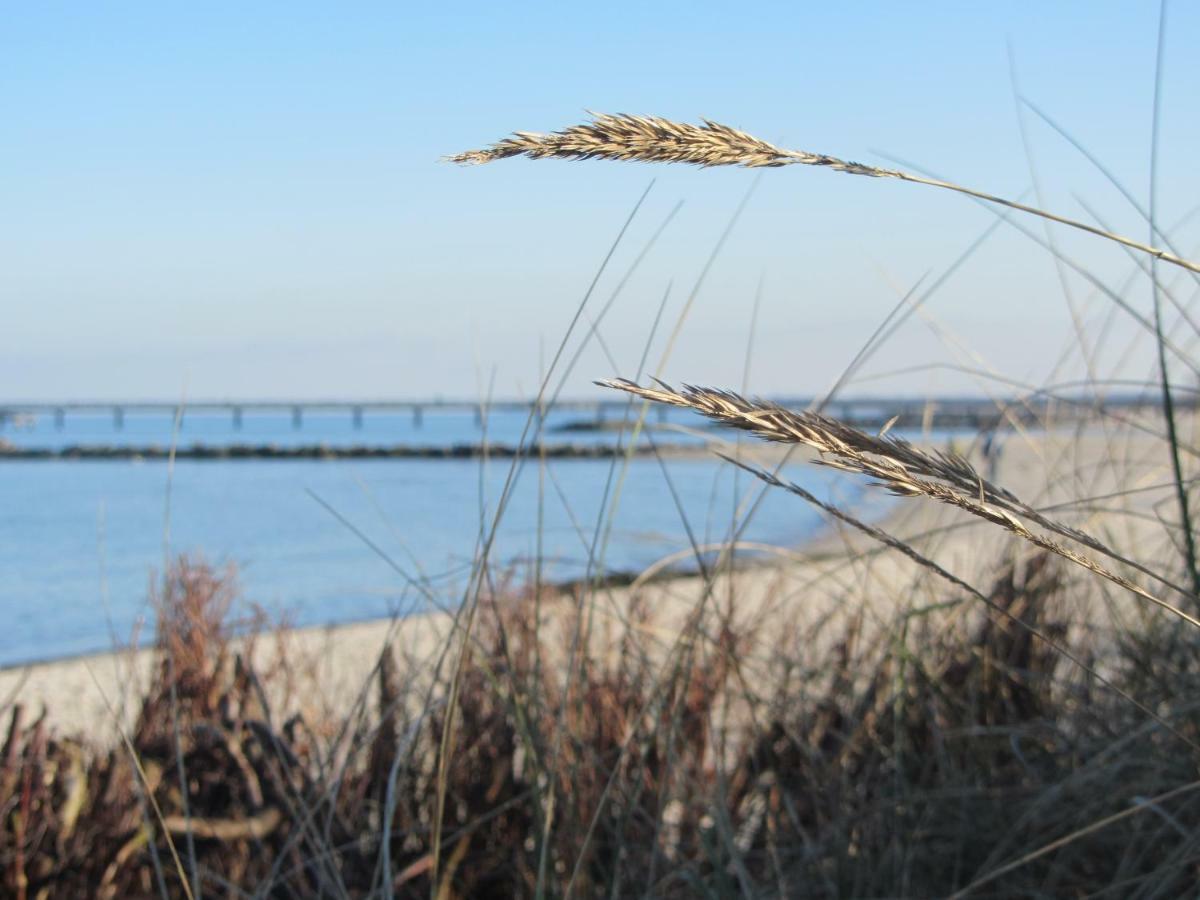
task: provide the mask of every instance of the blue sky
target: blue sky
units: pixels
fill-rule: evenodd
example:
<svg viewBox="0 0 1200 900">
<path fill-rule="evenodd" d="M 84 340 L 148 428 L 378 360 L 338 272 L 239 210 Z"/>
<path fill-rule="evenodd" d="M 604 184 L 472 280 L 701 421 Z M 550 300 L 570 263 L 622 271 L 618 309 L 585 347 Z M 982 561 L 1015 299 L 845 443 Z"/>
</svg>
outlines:
<svg viewBox="0 0 1200 900">
<path fill-rule="evenodd" d="M 924 275 L 936 276 L 995 219 L 969 200 L 938 191 L 799 168 L 763 172 L 617 164 L 512 161 L 466 170 L 440 162 L 441 155 L 485 144 L 515 129 L 550 130 L 585 119 L 585 108 L 723 121 L 782 144 L 878 163 L 889 153 L 973 186 L 1016 197 L 1034 184 L 1014 101 L 1007 46 L 1012 46 L 1021 87 L 1145 198 L 1158 8 L 1148 3 L 1050 4 L 665 4 L 30 4 L 7 7 L 0 28 L 0 310 L 0 396 L 11 398 L 472 396 L 494 375 L 497 395 L 528 395 L 612 239 L 646 185 L 655 184 L 596 295 L 596 309 L 676 202 L 685 205 L 622 293 L 601 330 L 621 375 L 633 371 L 668 283 L 667 319 L 674 320 L 732 212 L 758 176 L 755 193 L 699 294 L 664 373 L 671 379 L 740 385 L 756 285 L 764 286 L 749 387 L 767 393 L 805 393 L 826 388 L 904 291 Z M 944 366 L 968 363 L 1035 384 L 1081 372 L 1078 353 L 1055 366 L 1075 338 L 1066 298 L 1051 256 L 1007 227 L 997 232 L 873 361 L 859 393 L 979 392 L 987 385 Z M 1200 5 L 1176 2 L 1169 7 L 1160 160 L 1161 220 L 1171 223 L 1200 199 L 1197 176 Z M 1147 226 L 1114 189 L 1042 123 L 1026 118 L 1044 204 L 1085 219 L 1080 197 L 1116 229 L 1144 239 Z M 1146 377 L 1151 357 L 1128 319 L 1116 318 L 1095 361 L 1102 374 Z M 1120 247 L 1056 231 L 1063 247 L 1116 287 L 1134 266 Z M 1067 285 L 1086 334 L 1096 336 L 1111 306 L 1075 277 Z M 614 366 L 597 347 L 586 350 L 567 392 L 582 395 Z M 1200 239 L 1195 221 L 1176 235 L 1190 255 Z M 1132 285 L 1129 302 L 1148 310 L 1145 279 Z M 1181 281 L 1178 297 L 1191 298 L 1196 282 Z"/>
</svg>

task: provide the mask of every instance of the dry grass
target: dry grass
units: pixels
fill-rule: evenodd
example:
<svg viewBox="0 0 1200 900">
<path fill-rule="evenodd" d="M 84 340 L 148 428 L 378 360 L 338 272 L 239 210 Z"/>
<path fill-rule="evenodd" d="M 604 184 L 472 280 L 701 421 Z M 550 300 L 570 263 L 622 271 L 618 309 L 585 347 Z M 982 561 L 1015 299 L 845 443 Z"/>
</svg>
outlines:
<svg viewBox="0 0 1200 900">
<path fill-rule="evenodd" d="M 1189 592 L 1148 568 L 1114 551 L 1090 535 L 1048 517 L 1003 488 L 990 483 L 965 459 L 951 452 L 924 452 L 900 437 L 873 436 L 818 413 L 792 411 L 766 401 L 747 400 L 734 392 L 687 386 L 679 393 L 665 384 L 652 389 L 619 379 L 598 383 L 653 401 L 690 409 L 730 427 L 748 431 L 765 440 L 806 446 L 821 454 L 818 464 L 869 476 L 892 493 L 902 497 L 925 497 L 957 508 L 1000 527 L 1043 550 L 1059 555 L 1173 614 L 1190 625 L 1200 628 L 1200 620 L 1083 554 L 1031 530 L 1018 517 L 1024 517 L 1049 530 L 1138 569 L 1194 601 Z M 759 468 L 742 466 L 761 479 L 776 486 L 790 487 Z"/>
<path fill-rule="evenodd" d="M 1064 757 L 1053 749 L 1045 759 L 1063 767 L 1063 782 L 1028 795 L 999 779 L 989 784 L 1012 803 L 1004 836 L 976 869 L 967 846 L 992 830 L 978 794 L 962 800 L 959 834 L 941 835 L 938 816 L 923 821 L 933 829 L 921 835 L 946 852 L 911 868 L 922 852 L 911 847 L 912 832 L 891 833 L 893 857 L 857 842 L 874 828 L 857 818 L 853 842 L 840 848 L 853 859 L 854 882 L 820 882 L 817 873 L 807 869 L 801 894 L 976 894 L 1002 882 L 1005 895 L 1056 895 L 1061 892 L 1171 895 L 1198 860 L 1194 831 L 1161 804 L 1195 805 L 1192 796 L 1200 786 L 1187 771 L 1197 744 L 1190 706 L 1156 705 L 1194 678 L 1199 621 L 1182 607 L 1195 611 L 1200 599 L 1178 582 L 1198 579 L 1180 437 L 1167 380 L 1165 349 L 1171 344 L 1159 316 L 1159 282 L 1151 264 L 1156 317 L 1152 330 L 1158 350 L 1167 429 L 1165 445 L 1173 460 L 1180 524 L 1163 523 L 1170 540 L 1182 549 L 1177 560 L 1136 560 L 1140 547 L 1118 550 L 1091 534 L 1052 517 L 986 478 L 954 452 L 927 452 L 893 437 L 869 435 L 820 414 L 792 411 L 725 391 L 697 388 L 643 387 L 623 379 L 601 383 L 647 400 L 686 408 L 769 441 L 804 446 L 819 453 L 819 463 L 866 476 L 898 497 L 931 499 L 1001 528 L 1037 550 L 1037 565 L 1056 572 L 1049 559 L 1065 560 L 1165 610 L 1189 627 L 1182 632 L 1151 618 L 1144 630 L 1127 634 L 1116 658 L 1105 661 L 1123 677 L 1105 678 L 1084 658 L 1094 650 L 1070 638 L 1058 624 L 1020 615 L 976 589 L 912 547 L 822 501 L 803 488 L 761 468 L 730 459 L 771 486 L 787 489 L 940 577 L 949 591 L 981 599 L 990 614 L 988 628 L 1003 624 L 1046 654 L 1043 660 L 1070 660 L 1086 678 L 1107 688 L 1105 701 L 1087 700 L 1115 716 L 1140 715 L 1143 728 L 1176 738 L 1175 775 L 1139 800 L 1171 822 L 1184 843 L 1139 872 L 1150 856 L 1107 843 L 1113 832 L 1137 817 L 1137 808 L 1103 812 L 1066 786 L 1117 770 L 1141 773 L 1147 749 L 1122 743 L 1098 754 Z M 710 122 L 698 127 L 651 117 L 598 115 L 593 122 L 546 135 L 521 132 L 488 148 L 451 157 L 455 162 L 475 164 L 522 155 L 532 158 L 598 159 L 755 167 L 819 166 L 850 174 L 900 180 L 951 190 L 1097 235 L 1196 273 L 1198 263 L 1094 226 L 949 182 L 775 146 L 736 129 Z M 937 708 L 940 692 L 953 692 L 956 677 L 933 662 L 949 645 L 925 642 L 905 661 L 931 678 L 919 687 L 905 678 L 901 694 L 889 696 L 895 724 L 911 698 L 924 715 Z M 840 699 L 854 697 L 856 714 L 850 719 L 890 749 L 895 774 L 906 747 L 897 738 L 923 745 L 912 733 L 882 729 L 868 711 L 879 682 L 859 677 L 842 681 Z M 909 813 L 929 800 L 906 774 L 896 779 L 895 807 Z M 1072 708 L 1071 692 L 1050 692 L 1038 714 L 1057 721 Z M 749 896 L 763 889 L 741 860 L 733 869 L 737 891 Z M 851 789 L 871 793 L 878 784 L 869 770 L 855 769 Z M 941 781 L 955 767 L 947 765 L 934 780 L 937 791 L 955 792 L 954 777 Z M 973 731 L 966 745 L 975 751 L 989 743 L 985 731 Z M 895 660 L 885 654 L 868 671 L 891 671 Z M 778 894 L 789 894 L 783 866 L 776 865 Z M 832 831 L 828 821 L 809 838 L 818 845 Z M 952 857 L 957 870 L 924 879 Z M 900 647 L 907 648 L 907 625 L 897 623 Z M 1034 603 L 1050 603 L 1062 589 L 1058 585 Z M 1090 597 L 1103 582 L 1089 582 L 1081 590 Z M 1045 840 L 1031 834 L 1053 820 Z M 1182 599 L 1178 605 L 1160 597 L 1163 589 Z M 892 880 L 862 876 L 890 869 Z M 1058 818 L 1084 812 L 1072 827 Z M 1154 594 L 1134 578 L 1158 582 Z M 1039 866 L 1048 866 L 1038 878 L 1026 880 Z M 948 733 L 935 728 L 940 749 Z M 1019 745 L 1020 727 L 1009 736 Z M 831 660 L 825 671 L 839 671 Z"/>
<path fill-rule="evenodd" d="M 522 155 L 534 159 L 604 159 L 620 161 L 671 162 L 707 166 L 778 167 L 797 164 L 827 168 L 848 174 L 893 179 L 945 189 L 1011 208 L 1111 240 L 1192 272 L 1200 272 L 1200 263 L 1185 259 L 1170 252 L 1085 223 L 968 187 L 899 170 L 881 168 L 843 160 L 830 155 L 780 148 L 737 129 L 706 120 L 702 127 L 651 116 L 596 114 L 591 123 L 576 125 L 551 134 L 517 132 L 487 148 L 450 155 L 446 160 L 461 164 L 476 165 Z"/>
<path fill-rule="evenodd" d="M 1092 690 L 1089 678 L 1062 669 L 1062 656 L 1034 634 L 1069 641 L 1060 601 L 1075 589 L 1058 558 L 1042 553 L 1004 565 L 981 596 L 1000 614 L 977 619 L 906 611 L 875 637 L 854 614 L 846 616 L 819 652 L 812 624 L 778 618 L 746 623 L 717 610 L 692 622 L 692 655 L 661 668 L 647 642 L 656 615 L 646 609 L 578 657 L 565 694 L 543 672 L 573 622 L 534 616 L 575 607 L 570 597 L 492 596 L 483 602 L 478 643 L 462 676 L 457 710 L 459 745 L 446 770 L 442 865 L 433 867 L 438 739 L 445 725 L 445 677 L 425 696 L 423 666 L 385 651 L 365 707 L 324 723 L 281 714 L 264 700 L 287 677 L 286 664 L 259 673 L 217 616 L 236 589 L 229 575 L 182 563 L 166 582 L 159 674 L 145 692 L 130 741 L 162 823 L 147 811 L 129 755 L 60 736 L 14 709 L 0 767 L 0 870 L 9 896 L 185 896 L 183 875 L 205 896 L 464 897 L 563 896 L 931 896 L 962 889 L 999 866 L 1110 815 L 1116 822 L 1012 868 L 1004 880 L 1004 895 L 1083 894 L 1117 884 L 1177 892 L 1193 879 L 1200 838 L 1200 807 L 1185 793 L 1161 801 L 1161 816 L 1122 817 L 1129 789 L 1152 798 L 1188 781 L 1191 758 L 1116 696 Z M 1194 705 L 1168 698 L 1196 680 L 1186 654 L 1157 669 L 1128 647 L 1120 683 L 1160 702 L 1175 728 L 1194 739 L 1200 724 Z M 545 830 L 543 799 L 552 784 L 560 797 L 553 829 Z M 965 586 L 945 592 L 951 608 L 971 595 Z M 170 837 L 182 852 L 180 871 L 170 861 Z M 170 667 L 171 648 L 188 648 Z"/>
<path fill-rule="evenodd" d="M 838 171 L 878 177 L 895 176 L 899 173 L 845 161 L 829 156 L 779 148 L 735 128 L 705 120 L 702 126 L 679 123 L 657 117 L 597 114 L 591 123 L 573 126 L 552 134 L 517 132 L 486 149 L 465 152 L 448 157 L 449 161 L 461 164 L 476 165 L 521 155 L 534 159 L 555 158 L 687 163 L 702 166 L 777 167 L 794 164 L 828 167 Z"/>
<path fill-rule="evenodd" d="M 977 588 L 913 547 L 761 469 L 739 463 L 919 564 L 914 580 L 850 582 L 829 619 L 804 618 L 806 595 L 763 606 L 796 614 L 739 615 L 736 590 L 718 604 L 712 577 L 682 619 L 665 619 L 637 593 L 612 627 L 592 630 L 595 585 L 505 591 L 488 570 L 474 573 L 479 599 L 446 646 L 461 650 L 449 668 L 385 651 L 357 702 L 320 721 L 291 712 L 292 661 L 283 629 L 272 669 L 257 668 L 253 637 L 235 640 L 227 623 L 237 595 L 233 575 L 183 560 L 167 574 L 158 595 L 158 663 L 125 748 L 111 750 L 59 735 L 15 706 L 0 759 L 0 875 L 5 893 L 23 900 L 61 896 L 397 897 L 1054 896 L 1179 896 L 1192 890 L 1200 871 L 1200 785 L 1194 773 L 1200 738 L 1200 632 L 1159 614 L 1101 646 L 1064 612 L 1078 601 L 1101 604 L 1114 584 L 1197 626 L 1200 622 L 1130 579 L 1143 576 L 1178 594 L 1171 568 L 1140 563 L 984 478 L 966 459 L 720 390 L 607 384 L 651 401 L 685 407 L 767 440 L 807 446 L 826 464 L 865 476 L 906 501 L 926 497 L 1021 537 L 1020 550 L 995 560 L 986 538 L 977 543 Z M 512 156 L 629 159 L 743 166 L 811 165 L 950 188 L 1090 230 L 1195 271 L 1198 266 L 1148 246 L 958 186 L 772 146 L 734 129 L 625 116 L 601 116 L 555 135 L 525 134 L 453 159 L 473 164 Z M 1138 574 L 1126 578 L 1077 546 Z M 933 598 L 922 576 L 938 577 Z M 893 611 L 872 622 L 868 609 Z"/>
</svg>

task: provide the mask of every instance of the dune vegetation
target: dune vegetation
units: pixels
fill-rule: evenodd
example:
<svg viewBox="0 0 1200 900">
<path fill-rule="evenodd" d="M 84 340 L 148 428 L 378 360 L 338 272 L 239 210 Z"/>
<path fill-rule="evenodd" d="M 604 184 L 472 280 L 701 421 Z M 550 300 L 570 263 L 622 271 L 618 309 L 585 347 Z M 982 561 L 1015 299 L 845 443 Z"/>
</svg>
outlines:
<svg viewBox="0 0 1200 900">
<path fill-rule="evenodd" d="M 570 585 L 545 585 L 535 572 L 505 570 L 487 556 L 505 504 L 482 526 L 477 561 L 455 608 L 432 614 L 442 630 L 421 655 L 389 642 L 357 694 L 321 717 L 305 708 L 306 666 L 291 649 L 297 635 L 262 616 L 236 623 L 237 575 L 183 557 L 158 580 L 156 641 L 149 678 L 124 696 L 130 723 L 113 746 L 60 730 L 13 699 L 0 764 L 0 882 L 11 897 L 605 897 L 1184 896 L 1200 875 L 1200 704 L 1200 579 L 1194 543 L 1195 391 L 1170 379 L 1200 362 L 1184 350 L 1197 334 L 1183 297 L 1200 271 L 1151 220 L 1149 244 L 959 185 L 774 146 L 727 126 L 607 115 L 551 136 L 525 132 L 452 160 L 479 164 L 517 156 L 770 167 L 797 164 L 951 190 L 1109 240 L 1155 286 L 1153 311 L 1143 316 L 1113 289 L 1124 323 L 1153 345 L 1159 366 L 1144 410 L 1107 409 L 1103 379 L 1055 399 L 1073 414 L 1064 426 L 1051 406 L 1034 428 L 1023 405 L 1042 389 L 1007 394 L 995 407 L 1009 449 L 995 467 L 983 436 L 968 435 L 957 450 L 858 430 L 818 409 L 790 410 L 733 391 L 611 379 L 605 386 L 629 394 L 627 430 L 635 434 L 655 402 L 699 411 L 731 436 L 718 450 L 766 490 L 788 491 L 822 511 L 830 526 L 820 546 L 781 549 L 769 565 L 742 567 L 736 530 L 716 552 L 695 546 L 692 576 L 615 586 L 596 576 Z M 884 521 L 868 521 L 791 483 L 784 461 L 830 465 L 897 498 Z M 558 350 L 534 406 L 550 404 Z M 538 466 L 532 440 L 505 464 Z M 756 456 L 731 440 L 736 433 L 771 446 Z M 634 451 L 611 461 L 617 478 Z"/>
</svg>

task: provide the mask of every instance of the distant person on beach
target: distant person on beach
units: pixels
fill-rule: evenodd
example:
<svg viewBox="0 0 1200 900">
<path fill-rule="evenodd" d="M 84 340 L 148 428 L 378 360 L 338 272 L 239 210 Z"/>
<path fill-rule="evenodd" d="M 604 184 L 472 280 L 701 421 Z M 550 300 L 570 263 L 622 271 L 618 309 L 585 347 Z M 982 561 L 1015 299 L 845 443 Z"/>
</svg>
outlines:
<svg viewBox="0 0 1200 900">
<path fill-rule="evenodd" d="M 997 436 L 997 431 L 996 427 L 990 427 L 984 433 L 982 439 L 982 453 L 986 466 L 986 477 L 988 481 L 994 482 L 997 475 L 1001 450 L 1001 443 Z"/>
</svg>

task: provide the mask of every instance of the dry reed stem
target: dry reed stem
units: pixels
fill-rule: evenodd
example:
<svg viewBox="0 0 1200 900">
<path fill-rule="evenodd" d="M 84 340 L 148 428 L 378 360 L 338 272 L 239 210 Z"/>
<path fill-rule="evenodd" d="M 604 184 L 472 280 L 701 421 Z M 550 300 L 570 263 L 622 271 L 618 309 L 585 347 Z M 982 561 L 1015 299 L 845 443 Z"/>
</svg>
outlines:
<svg viewBox="0 0 1200 900">
<path fill-rule="evenodd" d="M 1012 208 L 1103 237 L 1194 272 L 1200 272 L 1200 265 L 1157 247 L 1151 246 L 1088 224 L 967 187 L 898 170 L 875 167 L 823 154 L 780 148 L 740 130 L 705 119 L 699 126 L 652 116 L 593 113 L 593 122 L 571 126 L 550 134 L 519 131 L 487 148 L 450 155 L 445 159 L 460 164 L 477 165 L 521 155 L 534 159 L 553 158 L 685 163 L 702 166 L 778 167 L 795 164 L 822 167 L 848 174 L 893 179 L 946 189 Z"/>
<path fill-rule="evenodd" d="M 810 412 L 796 412 L 765 401 L 746 399 L 732 392 L 685 385 L 680 392 L 660 382 L 660 388 L 647 388 L 619 378 L 596 383 L 650 400 L 693 410 L 724 425 L 744 430 L 768 441 L 805 445 L 823 455 L 818 464 L 875 478 L 877 484 L 898 496 L 924 496 L 958 508 L 1001 527 L 1036 546 L 1056 554 L 1165 609 L 1198 628 L 1200 621 L 1090 558 L 1029 529 L 1017 516 L 1026 517 L 1040 526 L 1125 562 L 1120 556 L 1086 534 L 1042 515 L 1010 492 L 987 481 L 960 455 L 938 451 L 928 454 L 899 437 L 870 435 L 829 417 Z M 763 479 L 779 486 L 788 486 L 772 477 Z"/>
</svg>

